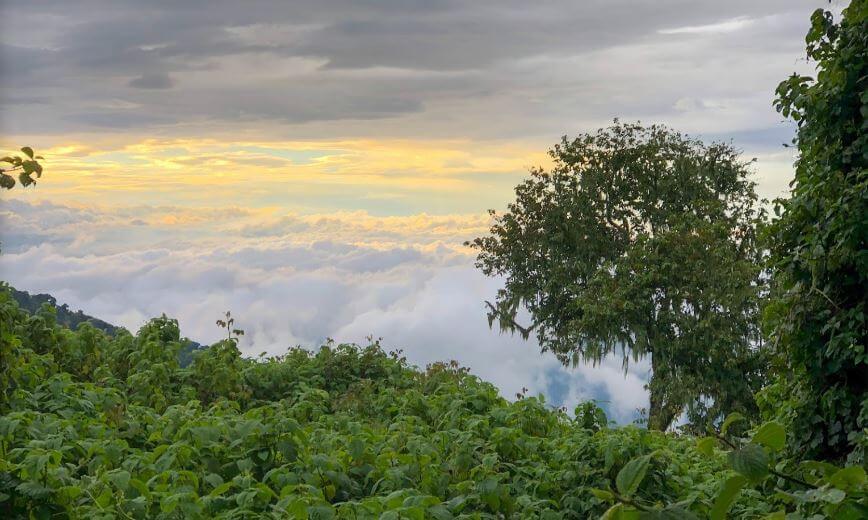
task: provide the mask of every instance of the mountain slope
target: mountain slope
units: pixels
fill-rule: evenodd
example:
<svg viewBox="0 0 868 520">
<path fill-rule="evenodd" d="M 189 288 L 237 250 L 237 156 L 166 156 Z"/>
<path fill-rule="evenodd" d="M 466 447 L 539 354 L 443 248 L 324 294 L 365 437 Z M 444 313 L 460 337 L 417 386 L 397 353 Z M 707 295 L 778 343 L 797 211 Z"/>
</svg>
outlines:
<svg viewBox="0 0 868 520">
<path fill-rule="evenodd" d="M 74 330 L 82 323 L 88 322 L 96 328 L 112 336 L 116 334 L 118 327 L 102 320 L 85 314 L 80 310 L 75 311 L 71 310 L 67 304 L 58 304 L 56 298 L 48 294 L 33 294 L 10 287 L 11 294 L 20 307 L 31 314 L 35 314 L 43 305 L 47 304 L 55 308 L 56 312 L 56 320 L 58 324 Z"/>
<path fill-rule="evenodd" d="M 37 313 L 44 305 L 49 305 L 55 309 L 56 316 L 55 320 L 58 325 L 75 331 L 82 323 L 89 323 L 95 328 L 104 332 L 110 336 L 115 336 L 121 328 L 98 318 L 88 315 L 79 310 L 74 311 L 66 304 L 58 304 L 56 298 L 48 294 L 31 294 L 26 291 L 18 290 L 10 286 L 9 290 L 12 297 L 17 303 L 19 307 L 32 315 Z M 193 354 L 198 350 L 206 347 L 197 342 L 184 338 L 185 342 L 178 353 L 178 360 L 181 366 L 185 367 L 191 363 Z"/>
</svg>

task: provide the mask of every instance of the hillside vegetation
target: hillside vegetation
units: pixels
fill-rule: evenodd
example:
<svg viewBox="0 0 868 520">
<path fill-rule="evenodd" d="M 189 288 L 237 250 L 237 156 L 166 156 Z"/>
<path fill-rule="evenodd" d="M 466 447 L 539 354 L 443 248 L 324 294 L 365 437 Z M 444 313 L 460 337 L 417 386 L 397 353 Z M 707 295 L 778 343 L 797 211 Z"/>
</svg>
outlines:
<svg viewBox="0 0 868 520">
<path fill-rule="evenodd" d="M 151 320 L 134 336 L 122 329 L 112 338 L 84 322 L 75 332 L 57 325 L 50 305 L 30 316 L 4 291 L 0 292 L 3 378 L 0 426 L 0 516 L 7 518 L 255 518 L 593 518 L 606 513 L 612 518 L 634 518 L 625 504 L 640 508 L 646 518 L 700 518 L 721 510 L 720 496 L 735 483 L 749 487 L 731 503 L 731 517 L 754 518 L 786 507 L 855 519 L 865 512 L 865 473 L 859 466 L 839 471 L 826 463 L 803 466 L 794 481 L 811 480 L 801 485 L 767 474 L 783 441 L 776 428 L 768 428 L 752 446 L 760 450 L 759 458 L 726 456 L 724 445 L 632 427 L 610 428 L 602 411 L 592 403 L 582 404 L 571 416 L 532 396 L 508 403 L 494 387 L 453 364 L 437 364 L 418 371 L 396 353 L 387 353 L 379 346 L 326 345 L 315 353 L 297 348 L 280 357 L 245 359 L 230 338 L 197 353 L 191 365 L 181 369 L 176 356 L 182 344 L 177 322 L 164 317 Z M 739 434 L 723 442 L 741 442 Z"/>
<path fill-rule="evenodd" d="M 16 301 L 21 308 L 31 314 L 37 313 L 41 308 L 43 304 L 47 304 L 55 309 L 55 320 L 58 324 L 71 329 L 77 329 L 80 323 L 88 322 L 94 327 L 110 335 L 116 334 L 118 327 L 102 320 L 86 314 L 80 310 L 74 311 L 66 304 L 58 304 L 57 299 L 48 294 L 33 294 L 10 287 L 9 290 L 13 299 Z"/>
<path fill-rule="evenodd" d="M 118 333 L 120 328 L 103 320 L 89 315 L 80 310 L 73 311 L 68 304 L 58 304 L 56 298 L 48 294 L 31 294 L 26 291 L 17 290 L 13 287 L 8 287 L 11 295 L 21 308 L 31 314 L 36 314 L 44 304 L 54 308 L 54 319 L 56 323 L 64 327 L 75 330 L 83 323 L 88 323 L 98 330 L 105 332 L 108 336 L 113 336 Z M 200 343 L 184 338 L 178 354 L 179 363 L 182 367 L 188 365 L 192 360 L 193 352 L 203 347 Z"/>
</svg>

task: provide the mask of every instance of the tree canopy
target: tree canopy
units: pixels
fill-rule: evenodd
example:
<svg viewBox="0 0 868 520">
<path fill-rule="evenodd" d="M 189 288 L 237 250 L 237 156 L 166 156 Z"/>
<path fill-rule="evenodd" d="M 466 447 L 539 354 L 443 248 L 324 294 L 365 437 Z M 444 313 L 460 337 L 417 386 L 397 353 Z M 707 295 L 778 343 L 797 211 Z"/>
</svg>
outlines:
<svg viewBox="0 0 868 520">
<path fill-rule="evenodd" d="M 587 360 L 598 362 L 613 352 L 621 353 L 624 363 L 650 355 L 653 369 L 650 385 L 649 426 L 664 430 L 686 409 L 694 423 L 701 426 L 731 410 L 751 411 L 752 393 L 759 387 L 761 360 L 757 354 L 761 341 L 756 319 L 764 285 L 760 267 L 761 253 L 757 244 L 756 223 L 763 218 L 748 166 L 732 146 L 720 143 L 707 145 L 664 127 L 615 122 L 612 126 L 570 140 L 565 138 L 549 152 L 555 163 L 551 170 L 537 169 L 515 189 L 516 199 L 502 215 L 492 211 L 494 222 L 488 235 L 468 243 L 479 251 L 476 265 L 487 275 L 504 277 L 505 286 L 490 305 L 489 322 L 497 321 L 503 330 L 521 332 L 525 337 L 534 332 L 542 350 L 554 353 L 565 365 Z M 516 317 L 523 308 L 530 312 L 532 324 L 521 326 Z"/>
</svg>

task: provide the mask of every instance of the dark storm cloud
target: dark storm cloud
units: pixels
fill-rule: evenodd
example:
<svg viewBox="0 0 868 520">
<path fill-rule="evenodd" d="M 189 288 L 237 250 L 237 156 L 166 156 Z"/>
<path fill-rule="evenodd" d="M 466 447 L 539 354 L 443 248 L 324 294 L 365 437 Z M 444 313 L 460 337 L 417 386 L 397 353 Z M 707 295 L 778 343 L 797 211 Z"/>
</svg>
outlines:
<svg viewBox="0 0 868 520">
<path fill-rule="evenodd" d="M 661 31 L 683 27 L 699 27 L 737 18 L 750 21 L 796 13 L 806 26 L 807 12 L 821 2 L 805 0 L 698 2 L 688 0 L 584 2 L 454 1 L 214 1 L 4 1 L 2 15 L 19 21 L 0 34 L 2 104 L 14 106 L 24 91 L 35 96 L 57 94 L 57 110 L 31 116 L 50 128 L 70 129 L 69 123 L 117 128 L 162 124 L 174 120 L 236 120 L 269 119 L 294 123 L 388 118 L 419 112 L 446 101 L 457 105 L 467 99 L 499 93 L 546 101 L 551 97 L 561 60 L 619 46 L 678 40 L 683 34 L 660 35 Z M 721 40 L 712 51 L 755 53 L 759 49 L 797 48 L 804 29 L 769 23 L 762 30 L 743 34 L 731 41 Z M 115 98 L 138 106 L 127 110 L 139 115 L 106 114 L 102 108 L 86 109 Z M 512 68 L 530 60 L 548 60 L 549 65 L 528 71 L 530 78 L 520 78 Z M 564 87 L 587 80 L 578 67 Z M 684 54 L 697 47 L 688 35 L 684 40 Z M 644 66 L 643 58 L 637 57 L 636 68 Z M 572 94 L 584 102 L 583 91 Z"/>
</svg>

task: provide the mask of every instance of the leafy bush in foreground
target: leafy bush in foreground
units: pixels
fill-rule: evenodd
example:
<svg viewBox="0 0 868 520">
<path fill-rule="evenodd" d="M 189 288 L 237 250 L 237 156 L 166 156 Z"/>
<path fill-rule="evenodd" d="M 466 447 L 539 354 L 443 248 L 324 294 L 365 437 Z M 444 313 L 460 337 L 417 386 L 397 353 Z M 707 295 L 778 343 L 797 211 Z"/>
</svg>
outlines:
<svg viewBox="0 0 868 520">
<path fill-rule="evenodd" d="M 791 451 L 809 456 L 865 463 L 868 459 L 868 348 L 868 192 L 868 0 L 853 0 L 836 23 L 831 13 L 817 9 L 806 39 L 808 57 L 817 64 L 816 78 L 795 75 L 778 85 L 776 106 L 782 115 L 798 122 L 796 144 L 799 152 L 790 198 L 779 202 L 770 235 L 773 273 L 779 296 L 766 310 L 779 360 L 779 383 L 768 391 L 771 405 L 765 413 L 791 424 Z"/>
<path fill-rule="evenodd" d="M 150 321 L 134 336 L 123 330 L 112 338 L 84 323 L 74 332 L 56 325 L 49 306 L 32 316 L 19 309 L 6 291 L 0 291 L 2 386 L 0 428 L 0 517 L 174 518 L 593 518 L 610 508 L 604 489 L 623 489 L 624 472 L 639 458 L 644 476 L 629 483 L 629 496 L 654 510 L 672 502 L 691 514 L 708 515 L 722 487 L 733 475 L 722 452 L 699 449 L 693 439 L 631 427 L 609 428 L 599 409 L 589 402 L 578 407 L 575 419 L 547 405 L 542 398 L 526 398 L 511 403 L 500 397 L 496 389 L 454 364 L 434 364 L 423 372 L 410 367 L 398 353 L 385 353 L 377 343 L 364 347 L 328 344 L 315 353 L 296 348 L 281 357 L 242 359 L 233 340 L 224 341 L 198 353 L 190 367 L 180 368 L 175 354 L 183 346 L 176 321 L 163 317 Z M 780 510 L 785 502 L 772 496 L 772 484 L 740 494 L 730 509 L 736 517 L 752 517 Z"/>
</svg>

